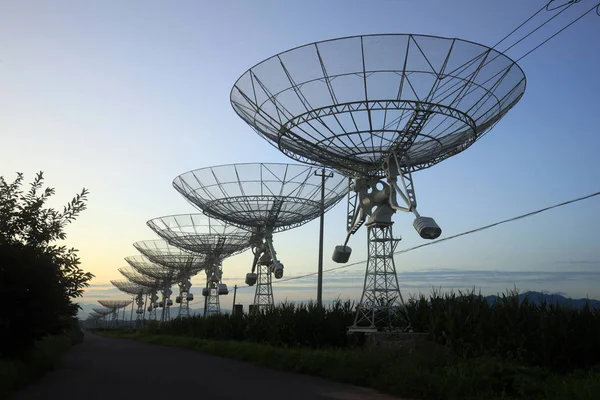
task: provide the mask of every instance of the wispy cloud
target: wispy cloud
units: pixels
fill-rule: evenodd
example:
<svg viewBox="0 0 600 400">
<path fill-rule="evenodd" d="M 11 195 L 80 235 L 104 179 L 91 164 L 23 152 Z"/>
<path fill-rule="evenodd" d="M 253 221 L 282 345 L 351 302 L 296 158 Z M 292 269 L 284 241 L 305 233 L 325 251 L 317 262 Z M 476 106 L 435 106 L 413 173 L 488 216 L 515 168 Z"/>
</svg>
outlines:
<svg viewBox="0 0 600 400">
<path fill-rule="evenodd" d="M 563 262 L 574 267 L 541 270 L 457 269 L 429 269 L 405 271 L 398 271 L 398 280 L 402 293 L 406 295 L 428 292 L 434 288 L 446 291 L 461 289 L 475 289 L 485 294 L 497 294 L 515 286 L 521 290 L 532 290 L 558 292 L 567 297 L 577 297 L 584 296 L 599 297 L 600 293 L 592 293 L 600 282 L 600 268 L 588 269 L 592 265 L 592 260 Z M 364 279 L 364 270 L 358 269 L 330 271 L 324 274 L 324 295 L 345 298 L 354 298 L 360 296 Z M 291 280 L 273 280 L 273 288 L 278 302 L 286 298 L 311 298 L 315 294 L 317 277 L 314 275 L 309 277 Z M 85 300 L 93 302 L 99 299 L 129 297 L 109 283 L 100 283 L 89 286 L 85 294 Z M 251 296 L 256 288 L 246 286 L 241 278 L 238 282 L 238 296 Z M 227 282 L 231 293 L 233 290 L 233 278 L 227 278 Z M 294 276 L 289 274 L 286 278 Z"/>
</svg>

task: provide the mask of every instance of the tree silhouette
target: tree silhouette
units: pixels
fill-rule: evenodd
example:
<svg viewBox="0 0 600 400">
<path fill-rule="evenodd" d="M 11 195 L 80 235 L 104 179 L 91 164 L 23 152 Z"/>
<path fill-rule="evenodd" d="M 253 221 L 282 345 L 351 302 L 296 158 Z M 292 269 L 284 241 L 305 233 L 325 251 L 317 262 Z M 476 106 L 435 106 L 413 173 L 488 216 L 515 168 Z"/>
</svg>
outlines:
<svg viewBox="0 0 600 400">
<path fill-rule="evenodd" d="M 27 192 L 23 191 L 23 174 L 19 173 L 14 181 L 9 183 L 0 175 L 0 291 L 5 307 L 0 316 L 0 331 L 9 333 L 7 338 L 0 342 L 0 356 L 22 356 L 39 339 L 46 335 L 59 333 L 68 329 L 79 308 L 72 300 L 82 295 L 93 275 L 82 270 L 76 249 L 54 243 L 67 237 L 63 229 L 85 210 L 88 192 L 85 188 L 72 199 L 61 211 L 45 207 L 47 201 L 55 192 L 54 188 L 44 187 L 43 172 L 38 172 Z"/>
</svg>

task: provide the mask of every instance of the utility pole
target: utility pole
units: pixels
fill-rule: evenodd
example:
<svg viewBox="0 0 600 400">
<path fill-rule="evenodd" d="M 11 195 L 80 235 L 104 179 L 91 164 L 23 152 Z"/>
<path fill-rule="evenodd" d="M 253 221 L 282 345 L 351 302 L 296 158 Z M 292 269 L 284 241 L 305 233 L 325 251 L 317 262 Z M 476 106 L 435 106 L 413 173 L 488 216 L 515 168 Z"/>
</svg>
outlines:
<svg viewBox="0 0 600 400">
<path fill-rule="evenodd" d="M 235 307 L 236 301 L 235 303 L 237 290 L 237 285 L 235 285 L 234 288 L 233 302 L 232 311 L 232 316 L 235 312 Z"/>
<path fill-rule="evenodd" d="M 322 308 L 322 290 L 323 268 L 323 247 L 324 225 L 325 182 L 327 177 L 333 177 L 333 173 L 328 173 L 327 175 L 325 168 L 322 168 L 320 173 L 317 171 L 313 172 L 318 176 L 321 176 L 322 180 L 321 185 L 320 224 L 318 267 L 317 295 L 317 306 Z"/>
<path fill-rule="evenodd" d="M 133 296 L 132 306 L 131 311 L 130 320 L 130 324 L 133 324 L 133 313 L 134 307 L 136 296 Z"/>
</svg>

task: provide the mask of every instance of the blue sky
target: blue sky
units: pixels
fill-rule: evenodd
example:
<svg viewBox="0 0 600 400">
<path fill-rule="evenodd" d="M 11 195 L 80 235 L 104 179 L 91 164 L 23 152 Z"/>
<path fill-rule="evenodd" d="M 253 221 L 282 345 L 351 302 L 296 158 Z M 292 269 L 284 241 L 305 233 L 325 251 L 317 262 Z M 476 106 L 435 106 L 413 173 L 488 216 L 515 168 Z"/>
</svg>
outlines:
<svg viewBox="0 0 600 400">
<path fill-rule="evenodd" d="M 124 257 L 137 254 L 131 243 L 156 237 L 144 224 L 151 217 L 196 211 L 170 186 L 174 177 L 189 170 L 222 163 L 292 162 L 260 138 L 233 112 L 228 95 L 236 79 L 254 64 L 281 51 L 310 42 L 350 35 L 376 33 L 417 33 L 460 38 L 491 46 L 543 5 L 543 1 L 311 1 L 112 1 L 96 2 L 66 1 L 55 3 L 36 1 L 3 2 L 0 6 L 0 174 L 8 178 L 20 170 L 30 179 L 37 170 L 45 171 L 48 183 L 57 188 L 56 205 L 61 205 L 84 186 L 90 189 L 89 209 L 68 230 L 68 244 L 80 249 L 84 268 L 97 276 L 83 301 L 92 303 L 101 296 L 124 298 L 105 284 L 121 277 L 116 269 L 125 265 Z M 519 63 L 527 76 L 526 95 L 488 135 L 465 152 L 415 176 L 420 214 L 435 217 L 447 236 L 599 190 L 600 170 L 597 163 L 600 79 L 600 41 L 600 17 L 589 15 Z M 480 287 L 485 292 L 497 292 L 516 284 L 520 289 L 543 290 L 600 298 L 600 255 L 596 230 L 600 220 L 600 202 L 597 198 L 489 230 L 401 255 L 395 259 L 404 292 L 428 291 L 433 285 L 448 288 Z M 316 271 L 318 221 L 275 237 L 277 250 L 289 276 Z M 355 298 L 361 292 L 363 264 L 325 276 L 325 298 Z M 329 259 L 334 246 L 343 242 L 345 205 L 339 205 L 326 216 L 325 269 L 337 266 Z M 284 283 L 275 292 L 276 300 L 314 298 L 315 278 Z M 507 53 L 516 58 L 593 3 L 585 0 L 557 19 L 557 24 Z M 245 253 L 224 261 L 225 280 L 230 286 L 241 284 L 251 262 L 251 255 Z M 395 233 L 404 236 L 399 249 L 423 243 L 412 229 L 410 215 L 396 215 Z M 352 262 L 366 259 L 366 233 L 363 229 L 351 239 Z M 249 303 L 252 291 L 247 288 L 238 293 L 240 301 Z M 203 284 L 199 278 L 194 279 L 195 288 Z"/>
</svg>

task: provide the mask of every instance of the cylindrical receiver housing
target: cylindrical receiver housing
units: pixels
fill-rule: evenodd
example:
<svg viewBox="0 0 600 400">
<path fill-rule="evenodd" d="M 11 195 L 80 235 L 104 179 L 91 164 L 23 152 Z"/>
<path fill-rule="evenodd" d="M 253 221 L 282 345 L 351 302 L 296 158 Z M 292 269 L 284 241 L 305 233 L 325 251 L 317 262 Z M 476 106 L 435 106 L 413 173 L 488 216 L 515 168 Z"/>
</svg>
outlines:
<svg viewBox="0 0 600 400">
<path fill-rule="evenodd" d="M 352 250 L 349 246 L 345 246 L 341 245 L 342 246 L 336 246 L 333 253 L 332 258 L 333 261 L 337 263 L 347 263 L 350 257 Z"/>
<path fill-rule="evenodd" d="M 219 284 L 218 287 L 218 295 L 227 295 L 229 292 L 226 284 Z"/>
<path fill-rule="evenodd" d="M 247 273 L 246 277 L 245 282 L 247 285 L 252 286 L 256 284 L 258 277 L 259 276 L 255 273 Z"/>
<path fill-rule="evenodd" d="M 420 216 L 415 218 L 413 225 L 415 229 L 423 239 L 436 239 L 441 235 L 442 231 L 438 225 L 433 218 Z"/>
</svg>

